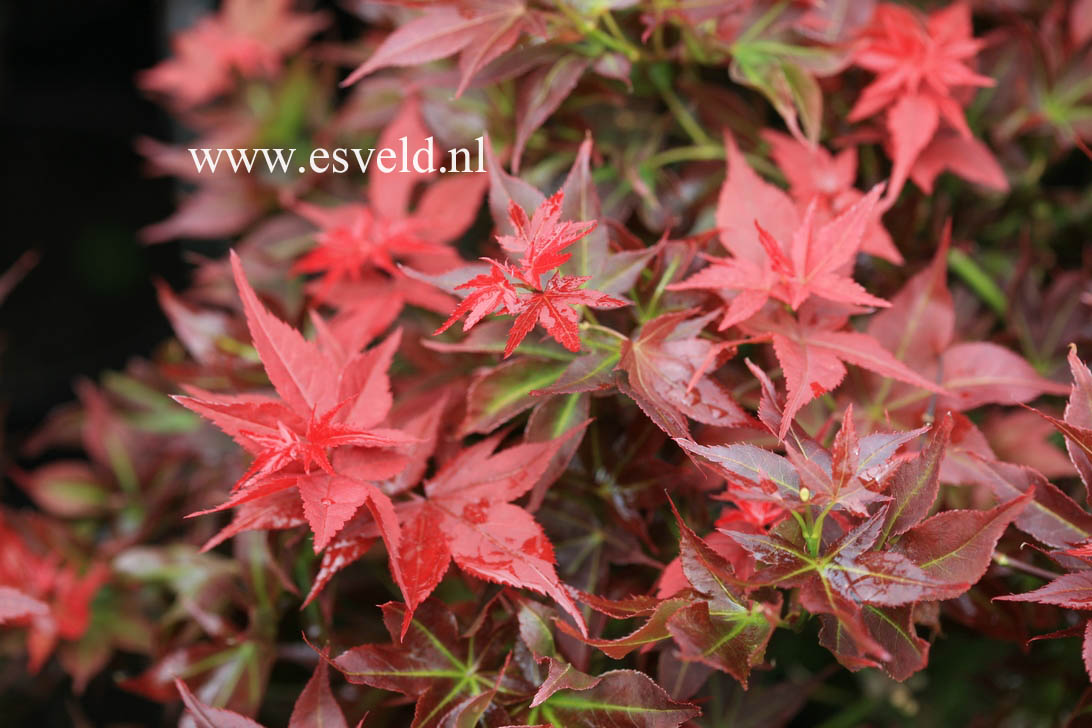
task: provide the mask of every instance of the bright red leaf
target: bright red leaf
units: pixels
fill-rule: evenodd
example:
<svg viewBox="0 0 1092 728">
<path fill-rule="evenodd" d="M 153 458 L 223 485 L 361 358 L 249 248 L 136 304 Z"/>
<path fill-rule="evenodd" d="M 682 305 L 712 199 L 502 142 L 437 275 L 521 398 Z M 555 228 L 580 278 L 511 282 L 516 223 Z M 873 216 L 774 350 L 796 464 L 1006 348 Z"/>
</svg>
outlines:
<svg viewBox="0 0 1092 728">
<path fill-rule="evenodd" d="M 542 325 L 552 337 L 570 351 L 580 351 L 579 314 L 572 306 L 581 305 L 602 309 L 626 306 L 626 302 L 596 291 L 581 289 L 590 278 L 554 273 L 544 286 L 541 277 L 567 263 L 573 255 L 567 249 L 595 228 L 595 221 L 585 222 L 560 221 L 564 197 L 564 189 L 542 203 L 530 219 L 515 201 L 509 201 L 508 212 L 513 231 L 513 235 L 498 235 L 498 241 L 507 252 L 520 258 L 517 266 L 489 260 L 490 272 L 475 277 L 456 288 L 472 291 L 456 308 L 452 314 L 435 333 L 442 333 L 463 315 L 468 315 L 462 330 L 467 330 L 494 311 L 517 316 L 510 331 L 504 353 L 505 358 L 511 355 L 537 323 Z"/>
</svg>

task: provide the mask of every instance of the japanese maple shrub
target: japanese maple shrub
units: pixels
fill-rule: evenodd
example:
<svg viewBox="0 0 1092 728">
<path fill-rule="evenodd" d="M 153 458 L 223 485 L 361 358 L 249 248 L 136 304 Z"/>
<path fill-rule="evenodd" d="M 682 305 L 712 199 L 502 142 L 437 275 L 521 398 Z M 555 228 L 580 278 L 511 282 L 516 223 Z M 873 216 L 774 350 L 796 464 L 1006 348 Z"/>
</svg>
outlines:
<svg viewBox="0 0 1092 728">
<path fill-rule="evenodd" d="M 1092 705 L 1071 639 L 1040 666 L 1008 664 L 1012 685 L 1053 680 L 1049 705 L 1006 696 L 998 665 L 976 666 L 967 654 L 1042 656 L 1038 638 L 1078 636 L 1092 676 L 1092 381 L 1087 277 L 1075 267 L 1091 224 L 1092 3 L 932 3 L 929 10 L 888 2 L 461 0 L 345 4 L 349 10 L 314 11 L 287 0 L 228 0 L 172 40 L 172 55 L 138 80 L 197 136 L 182 146 L 141 139 L 151 169 L 190 183 L 176 213 L 146 230 L 147 241 L 230 239 L 231 253 L 198 257 L 187 291 L 158 286 L 159 300 L 177 335 L 149 360 L 78 386 L 79 403 L 53 414 L 21 455 L 82 448 L 86 457 L 35 461 L 11 472 L 36 509 L 5 509 L 0 520 L 0 620 L 31 675 L 57 662 L 78 694 L 101 680 L 168 706 L 167 719 L 200 726 L 629 727 L 911 724 L 1055 723 Z M 189 147 L 478 148 L 484 153 L 467 171 L 195 171 Z M 941 691 L 964 670 L 1003 696 L 951 708 Z"/>
</svg>

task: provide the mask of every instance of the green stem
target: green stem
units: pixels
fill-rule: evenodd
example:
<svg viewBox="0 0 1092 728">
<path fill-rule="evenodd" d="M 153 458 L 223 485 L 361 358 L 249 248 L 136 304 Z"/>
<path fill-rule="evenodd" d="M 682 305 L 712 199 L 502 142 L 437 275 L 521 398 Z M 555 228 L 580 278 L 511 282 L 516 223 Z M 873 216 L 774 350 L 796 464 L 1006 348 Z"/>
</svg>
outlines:
<svg viewBox="0 0 1092 728">
<path fill-rule="evenodd" d="M 670 283 L 678 267 L 680 258 L 673 258 L 668 265 L 663 274 L 658 282 L 656 287 L 645 311 L 645 316 L 641 321 L 646 321 L 654 318 L 658 311 L 659 302 L 666 288 Z"/>
<path fill-rule="evenodd" d="M 744 34 L 737 41 L 737 43 L 747 43 L 767 29 L 781 14 L 787 4 L 786 0 L 782 0 L 771 7 L 756 21 L 748 27 Z"/>
<path fill-rule="evenodd" d="M 680 162 L 689 161 L 715 161 L 723 159 L 725 152 L 723 146 L 714 144 L 696 145 L 676 147 L 662 151 L 650 157 L 644 161 L 642 166 L 650 170 Z"/>
<path fill-rule="evenodd" d="M 951 270 L 961 278 L 981 300 L 991 307 L 999 316 L 1004 317 L 1007 309 L 1007 299 L 1004 293 L 987 273 L 972 259 L 959 249 L 951 249 L 948 254 L 948 262 Z"/>
<path fill-rule="evenodd" d="M 1017 570 L 1044 580 L 1049 582 L 1057 578 L 1059 574 L 1054 573 L 1012 558 L 1000 552 L 995 551 L 991 559 L 999 565 Z"/>
<path fill-rule="evenodd" d="M 699 146 L 709 146 L 714 144 L 713 139 L 708 135 L 675 92 L 669 73 L 669 67 L 665 64 L 656 64 L 649 69 L 649 77 L 678 123 L 692 140 Z"/>
<path fill-rule="evenodd" d="M 605 326 L 586 322 L 582 322 L 580 326 L 581 329 L 590 330 L 595 330 L 612 336 L 622 341 L 628 341 L 627 337 L 615 330 Z"/>
<path fill-rule="evenodd" d="M 805 543 L 808 553 L 813 557 L 818 556 L 818 552 L 820 539 L 821 523 L 818 523 L 813 519 L 811 507 L 807 507 L 804 512 L 804 518 L 806 525 L 806 529 L 803 534 L 805 539 Z"/>
<path fill-rule="evenodd" d="M 639 60 L 641 56 L 641 50 L 630 41 L 620 28 L 611 12 L 607 10 L 601 16 L 608 31 L 619 43 L 628 48 L 635 54 L 630 60 L 633 61 Z"/>
<path fill-rule="evenodd" d="M 636 62 L 642 59 L 642 51 L 627 40 L 623 34 L 617 37 L 601 30 L 581 16 L 565 2 L 561 2 L 556 5 L 568 19 L 573 22 L 579 31 L 589 38 L 596 40 L 604 46 L 623 54 L 632 62 Z"/>
<path fill-rule="evenodd" d="M 822 538 L 823 527 L 825 519 L 830 512 L 835 502 L 832 501 L 824 507 L 815 523 L 813 530 L 814 545 L 815 551 L 813 555 L 818 555 L 818 548 Z"/>
<path fill-rule="evenodd" d="M 651 171 L 671 164 L 688 161 L 716 161 L 723 160 L 725 156 L 724 146 L 717 144 L 698 144 L 667 149 L 653 155 L 640 164 L 642 169 Z M 785 182 L 783 173 L 771 162 L 760 154 L 744 153 L 747 162 L 752 168 L 775 181 L 780 182 Z"/>
</svg>

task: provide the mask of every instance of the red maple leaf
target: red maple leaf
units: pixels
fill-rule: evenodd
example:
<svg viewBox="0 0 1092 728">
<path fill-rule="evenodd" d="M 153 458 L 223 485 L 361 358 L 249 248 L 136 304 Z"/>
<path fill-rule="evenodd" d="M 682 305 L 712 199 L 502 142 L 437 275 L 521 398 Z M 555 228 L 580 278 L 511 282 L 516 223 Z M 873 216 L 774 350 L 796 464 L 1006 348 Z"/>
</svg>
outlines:
<svg viewBox="0 0 1092 728">
<path fill-rule="evenodd" d="M 886 122 L 893 150 L 893 169 L 886 202 L 892 201 L 902 188 L 915 162 L 933 138 L 942 118 L 963 137 L 971 137 L 960 101 L 953 94 L 954 87 L 993 87 L 993 80 L 974 71 L 969 65 L 984 44 L 973 37 L 969 5 L 959 2 L 934 12 L 924 19 L 912 9 L 889 3 L 879 5 L 854 59 L 856 64 L 879 75 L 873 83 L 866 87 L 848 117 L 850 121 L 860 121 L 886 109 Z"/>
<path fill-rule="evenodd" d="M 542 325 L 552 337 L 568 350 L 576 352 L 581 349 L 578 324 L 580 315 L 572 306 L 583 305 L 599 309 L 606 309 L 624 306 L 625 302 L 602 293 L 580 289 L 591 277 L 569 276 L 554 274 L 543 290 L 533 292 L 522 297 L 519 305 L 518 316 L 509 334 L 504 353 L 505 358 L 510 355 L 537 323 Z"/>
<path fill-rule="evenodd" d="M 439 584 L 452 559 L 466 572 L 484 580 L 531 589 L 548 595 L 571 615 L 583 633 L 584 619 L 556 574 L 553 548 L 542 529 L 530 514 L 510 502 L 528 492 L 547 468 L 565 439 L 583 428 L 577 427 L 561 438 L 544 442 L 528 442 L 494 453 L 504 433 L 490 437 L 461 451 L 423 485 L 427 499 L 411 505 L 402 515 L 403 540 L 399 557 L 402 570 L 407 609 L 402 629 L 404 635 L 414 611 Z"/>
<path fill-rule="evenodd" d="M 367 504 L 382 527 L 389 547 L 397 546 L 397 526 L 390 501 L 371 482 L 396 475 L 406 464 L 406 457 L 397 449 L 413 440 L 400 431 L 379 427 L 392 403 L 386 371 L 399 340 L 397 333 L 372 350 L 350 356 L 335 354 L 316 343 L 307 341 L 294 329 L 274 317 L 262 305 L 246 279 L 239 257 L 232 253 L 232 266 L 255 347 L 280 399 L 263 395 L 222 396 L 191 389 L 195 397 L 176 397 L 179 402 L 213 422 L 255 457 L 252 466 L 234 485 L 232 498 L 214 510 L 227 508 L 297 486 L 306 516 L 315 534 L 315 549 L 322 549 L 361 504 Z"/>
<path fill-rule="evenodd" d="M 543 287 L 541 280 L 543 275 L 556 270 L 570 260 L 572 255 L 564 250 L 594 230 L 595 222 L 560 221 L 565 190 L 561 190 L 541 204 L 530 219 L 516 202 L 509 200 L 508 212 L 514 235 L 498 235 L 498 242 L 510 253 L 521 256 L 518 266 L 485 259 L 490 265 L 490 272 L 476 276 L 455 289 L 470 289 L 471 293 L 457 306 L 451 315 L 434 333 L 442 333 L 463 315 L 468 315 L 462 330 L 467 331 L 487 315 L 496 311 L 517 316 L 507 340 L 504 357 L 509 357 L 536 325 L 541 324 L 553 338 L 570 351 L 580 351 L 579 314 L 572 306 L 580 305 L 603 309 L 625 306 L 627 302 L 600 292 L 581 289 L 591 277 L 566 275 L 556 271 Z"/>
<path fill-rule="evenodd" d="M 173 56 L 153 68 L 143 72 L 140 78 L 141 85 L 147 90 L 168 95 L 178 106 L 190 106 L 206 102 L 235 87 L 237 73 L 247 77 L 273 75 L 279 71 L 282 57 L 299 49 L 310 36 L 327 25 L 329 19 L 323 14 L 300 14 L 292 11 L 293 0 L 227 0 L 218 14 L 204 18 L 172 39 Z"/>
<path fill-rule="evenodd" d="M 92 599 L 108 577 L 108 569 L 104 563 L 97 563 L 81 575 L 74 565 L 63 563 L 59 555 L 33 548 L 21 534 L 0 516 L 0 623 L 27 627 L 28 670 L 33 674 L 38 671 L 53 651 L 59 640 L 78 640 L 90 624 Z"/>
<path fill-rule="evenodd" d="M 513 46 L 527 28 L 534 24 L 535 17 L 522 0 L 487 0 L 470 3 L 463 0 L 434 3 L 421 16 L 399 27 L 387 37 L 370 58 L 356 69 L 341 84 L 346 87 L 374 71 L 391 66 L 415 66 L 459 53 L 460 80 L 454 95 L 460 96 L 479 70 Z"/>
<path fill-rule="evenodd" d="M 783 312 L 776 312 L 771 316 L 757 317 L 742 327 L 746 334 L 772 336 L 774 352 L 785 374 L 787 394 L 783 417 L 778 434 L 781 439 L 788 433 L 793 417 L 805 404 L 838 386 L 846 374 L 845 363 L 849 363 L 932 392 L 946 393 L 943 388 L 919 375 L 896 358 L 873 337 L 844 328 L 846 321 L 844 317 L 827 318 L 808 308 L 796 319 Z"/>
<path fill-rule="evenodd" d="M 771 147 L 771 156 L 789 182 L 789 191 L 799 207 L 806 207 L 813 199 L 817 200 L 817 216 L 821 224 L 842 213 L 861 199 L 865 194 L 853 186 L 857 173 L 857 148 L 850 146 L 833 155 L 821 146 L 808 144 L 788 135 L 772 130 L 763 130 L 762 137 Z M 903 259 L 877 214 L 868 224 L 860 247 L 861 251 L 897 263 L 902 263 Z"/>
<path fill-rule="evenodd" d="M 702 330 L 714 313 L 695 318 L 688 318 L 692 312 L 683 310 L 664 314 L 645 323 L 636 336 L 622 344 L 618 368 L 626 373 L 624 379 L 618 380 L 620 389 L 637 403 L 646 414 L 663 430 L 674 437 L 688 437 L 687 417 L 709 425 L 732 427 L 746 424 L 751 420 L 732 397 L 727 387 L 717 380 L 701 374 L 719 349 L 715 344 L 701 337 Z"/>
<path fill-rule="evenodd" d="M 327 300 L 332 289 L 343 281 L 362 282 L 367 274 L 378 269 L 392 276 L 402 277 L 396 263 L 405 261 L 428 272 L 449 270 L 458 266 L 461 260 L 450 243 L 464 233 L 473 222 L 487 181 L 485 175 L 473 173 L 447 175 L 427 187 L 413 213 L 409 212 L 410 197 L 419 183 L 433 176 L 433 172 L 421 172 L 412 164 L 407 163 L 408 172 L 397 169 L 387 172 L 377 169 L 372 172 L 367 204 L 356 202 L 324 207 L 301 201 L 291 202 L 292 209 L 317 226 L 316 247 L 298 260 L 293 268 L 298 272 L 323 274 L 314 294 L 318 301 Z M 423 126 L 417 101 L 411 97 L 401 108 L 394 120 L 384 129 L 377 143 L 377 149 L 398 149 L 403 137 L 409 154 L 425 147 L 429 131 Z"/>
<path fill-rule="evenodd" d="M 514 273 L 527 286 L 538 289 L 542 275 L 559 267 L 571 259 L 571 253 L 563 251 L 593 231 L 597 223 L 593 221 L 561 221 L 565 192 L 560 190 L 551 197 L 542 202 L 529 220 L 522 207 L 513 200 L 509 201 L 508 210 L 509 220 L 514 230 L 514 235 L 498 235 L 497 240 L 507 253 L 521 256 L 520 266 Z"/>
<path fill-rule="evenodd" d="M 668 287 L 673 290 L 705 289 L 715 291 L 726 300 L 721 330 L 745 321 L 762 309 L 770 298 L 782 301 L 797 310 L 811 295 L 845 304 L 886 306 L 887 302 L 869 294 L 846 273 L 863 241 L 882 189 L 879 185 L 828 222 L 821 224 L 818 219 L 819 197 L 812 196 L 801 219 L 797 218 L 793 204 L 782 192 L 762 181 L 748 166 L 730 138 L 726 138 L 730 173 L 722 190 L 718 214 L 724 244 L 733 254 L 733 258 L 709 258 L 711 265 L 682 282 Z M 743 238 L 740 216 L 750 217 L 754 232 Z"/>
</svg>

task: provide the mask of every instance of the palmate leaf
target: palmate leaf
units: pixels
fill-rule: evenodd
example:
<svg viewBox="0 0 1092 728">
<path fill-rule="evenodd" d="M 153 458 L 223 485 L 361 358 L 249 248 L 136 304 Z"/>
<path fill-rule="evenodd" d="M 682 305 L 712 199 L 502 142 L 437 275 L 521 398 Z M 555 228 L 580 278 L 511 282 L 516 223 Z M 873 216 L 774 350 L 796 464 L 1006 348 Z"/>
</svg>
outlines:
<svg viewBox="0 0 1092 728">
<path fill-rule="evenodd" d="M 441 725 L 452 712 L 464 710 L 463 701 L 493 687 L 497 675 L 488 672 L 501 666 L 504 661 L 498 632 L 486 637 L 485 643 L 474 644 L 474 638 L 463 639 L 453 614 L 437 602 L 429 601 L 420 605 L 409 621 L 409 628 L 403 632 L 402 626 L 409 614 L 405 605 L 393 602 L 382 605 L 384 621 L 392 640 L 390 644 L 366 644 L 347 650 L 331 662 L 350 682 L 397 692 L 418 699 L 411 728 L 428 728 Z"/>
<path fill-rule="evenodd" d="M 586 306 L 599 309 L 607 309 L 627 306 L 627 302 L 593 290 L 583 289 L 588 279 L 557 274 L 548 281 L 543 289 L 525 296 L 512 327 L 504 354 L 507 358 L 536 325 L 540 325 L 559 343 L 569 351 L 579 352 L 581 348 L 579 321 L 580 314 L 575 306 Z"/>
<path fill-rule="evenodd" d="M 700 364 L 715 351 L 713 343 L 700 337 L 710 315 L 690 319 L 690 310 L 664 314 L 644 324 L 636 338 L 623 342 L 618 368 L 626 373 L 617 380 L 620 390 L 635 401 L 654 423 L 672 437 L 689 437 L 688 418 L 707 424 L 734 428 L 752 421 L 736 402 L 723 384 L 709 376 L 698 376 Z"/>
<path fill-rule="evenodd" d="M 539 690 L 525 724 L 534 725 L 547 720 L 551 725 L 578 728 L 676 728 L 700 714 L 700 710 L 690 704 L 677 702 L 671 699 L 666 692 L 642 672 L 631 670 L 613 670 L 594 677 L 585 675 L 566 665 L 566 679 L 554 679 L 548 692 Z"/>
<path fill-rule="evenodd" d="M 472 290 L 433 334 L 440 334 L 465 315 L 464 331 L 470 329 L 489 314 L 497 311 L 515 316 L 502 356 L 509 357 L 538 324 L 555 340 L 570 352 L 580 352 L 581 344 L 579 323 L 581 315 L 576 306 L 607 309 L 627 306 L 629 302 L 584 287 L 591 277 L 562 274 L 558 269 L 572 258 L 573 253 L 567 249 L 597 228 L 597 221 L 561 221 L 565 192 L 563 188 L 539 205 L 531 217 L 514 199 L 508 198 L 509 234 L 499 234 L 496 240 L 514 262 L 502 263 L 488 258 L 491 272 L 470 279 L 458 288 Z"/>
<path fill-rule="evenodd" d="M 808 552 L 796 521 L 784 521 L 769 534 L 748 534 L 736 531 L 724 531 L 767 566 L 750 581 L 754 584 L 766 583 L 787 587 L 800 586 L 800 602 L 810 613 L 830 615 L 837 624 L 827 626 L 844 634 L 830 641 L 836 644 L 848 639 L 859 653 L 884 661 L 891 659 L 891 654 L 872 637 L 863 619 L 863 606 L 896 607 L 938 597 L 951 587 L 932 577 L 902 554 L 873 550 L 882 529 L 883 514 L 881 511 L 841 537 L 825 542 L 815 557 Z"/>
<path fill-rule="evenodd" d="M 694 533 L 675 510 L 676 519 L 680 532 L 680 560 L 687 582 L 707 600 L 690 605 L 676 613 L 668 623 L 668 629 L 678 645 L 682 659 L 698 661 L 729 673 L 745 687 L 752 668 L 762 662 L 766 646 L 780 617 L 780 601 L 772 604 L 753 602 L 743 596 L 729 562 Z"/>
<path fill-rule="evenodd" d="M 850 121 L 860 121 L 886 108 L 886 124 L 891 140 L 893 164 L 892 177 L 887 203 L 893 202 L 906 180 L 914 163 L 933 137 L 941 119 L 963 136 L 971 137 L 960 102 L 953 94 L 953 87 L 994 86 L 994 80 L 974 72 L 969 65 L 983 43 L 973 37 L 969 6 L 958 3 L 937 10 L 925 19 L 912 10 L 887 2 L 878 8 L 854 58 L 856 64 L 878 74 L 877 78 L 864 90 L 849 115 Z"/>
<path fill-rule="evenodd" d="M 860 200 L 865 195 L 854 187 L 857 174 L 857 148 L 849 145 L 833 156 L 821 145 L 808 143 L 767 128 L 760 135 L 771 147 L 771 156 L 788 181 L 791 194 L 798 206 L 804 207 L 813 199 L 817 199 L 820 219 L 833 218 L 840 212 Z M 861 251 L 900 264 L 904 262 L 891 237 L 884 228 L 880 215 L 876 213 L 868 224 L 861 245 Z"/>
<path fill-rule="evenodd" d="M 830 452 L 821 449 L 804 440 L 788 441 L 787 448 L 788 459 L 796 470 L 807 495 L 806 502 L 814 506 L 845 512 L 864 517 L 869 515 L 869 506 L 874 502 L 889 499 L 884 493 L 886 477 L 895 465 L 891 460 L 897 449 L 915 436 L 916 432 L 892 434 L 877 433 L 861 438 L 857 436 L 853 418 L 853 408 L 850 404 L 846 409 Z"/>
<path fill-rule="evenodd" d="M 710 460 L 729 480 L 730 493 L 767 495 L 798 508 L 816 506 L 827 512 L 837 505 L 848 481 L 866 471 L 885 482 L 891 498 L 866 519 L 847 530 L 828 521 L 818 544 L 808 542 L 798 520 L 784 520 L 768 533 L 733 530 L 730 522 L 720 530 L 750 553 L 761 569 L 745 582 L 738 583 L 724 559 L 709 548 L 707 562 L 723 564 L 712 584 L 730 594 L 762 584 L 797 589 L 801 606 L 821 618 L 821 643 L 831 649 L 842 663 L 853 670 L 876 665 L 901 680 L 924 666 L 929 644 L 917 636 L 912 620 L 915 603 L 959 597 L 983 576 L 991 561 L 996 543 L 1007 526 L 1032 502 L 1032 492 L 1008 493 L 1006 502 L 987 511 L 947 511 L 922 522 L 937 497 L 940 463 L 951 434 L 952 418 L 946 416 L 936 428 L 927 447 L 915 457 L 901 460 L 888 479 L 886 463 L 901 445 L 923 432 L 872 435 L 857 439 L 848 410 L 830 453 L 807 441 L 790 445 L 788 459 L 749 445 L 700 446 L 681 440 L 683 447 Z M 698 614 L 694 635 L 707 638 L 717 630 L 701 619 L 700 608 L 689 607 L 672 618 L 672 626 L 692 614 Z M 701 593 L 710 589 L 687 574 L 688 580 Z M 800 498 L 804 487 L 817 495 Z M 683 546 L 683 568 L 688 564 Z"/>
<path fill-rule="evenodd" d="M 1033 493 L 1033 499 L 1014 521 L 1016 527 L 1048 546 L 1056 548 L 1068 548 L 1092 538 L 1092 516 L 1060 489 L 1048 481 L 1040 474 L 1029 468 L 988 460 L 972 453 L 962 463 L 965 472 L 974 477 L 975 481 L 991 489 L 996 497 L 1003 500 L 1012 500 L 1026 493 Z"/>
<path fill-rule="evenodd" d="M 562 437 L 545 442 L 527 442 L 494 453 L 503 432 L 462 450 L 425 483 L 426 500 L 413 505 L 401 515 L 403 528 L 420 538 L 405 540 L 398 556 L 399 565 L 406 564 L 415 577 L 404 581 L 403 591 L 408 603 L 403 629 L 407 628 L 414 609 L 434 589 L 452 559 L 465 572 L 480 579 L 533 590 L 550 596 L 572 616 L 583 633 L 586 629 L 582 615 L 556 574 L 554 550 L 538 522 L 525 510 L 509 502 L 529 492 L 547 470 L 565 441 L 584 429 L 573 426 Z"/>
<path fill-rule="evenodd" d="M 1062 575 L 1044 586 L 1030 592 L 996 597 L 997 600 L 1034 602 L 1065 607 L 1071 609 L 1088 610 L 1092 609 L 1092 570 L 1084 570 Z"/>
<path fill-rule="evenodd" d="M 880 538 L 881 547 L 891 536 L 897 536 L 911 528 L 927 515 L 939 494 L 939 477 L 941 462 L 950 437 L 952 422 L 951 415 L 946 415 L 939 425 L 935 427 L 928 445 L 911 461 L 901 464 L 893 474 L 887 488 L 892 501 L 886 506 L 883 528 Z"/>
<path fill-rule="evenodd" d="M 995 547 L 1005 529 L 1031 502 L 1033 493 L 1026 493 L 986 511 L 952 510 L 943 512 L 921 522 L 902 536 L 895 546 L 897 552 L 904 554 L 930 576 L 940 582 L 950 586 L 946 595 L 933 594 L 931 598 L 952 598 L 966 591 L 969 585 L 978 581 L 985 573 L 991 562 Z"/>
<path fill-rule="evenodd" d="M 790 458 L 750 444 L 699 445 L 689 440 L 675 440 L 683 449 L 700 457 L 728 482 L 728 499 L 758 502 L 798 510 L 811 505 L 824 505 L 862 515 L 863 504 L 884 498 L 882 484 L 894 465 L 893 457 L 898 449 L 924 432 L 925 428 L 901 433 L 874 433 L 857 439 L 853 426 L 846 425 L 852 413 L 847 412 L 832 455 L 801 434 L 788 446 Z M 772 396 L 764 394 L 766 405 L 760 405 L 760 415 L 770 422 Z M 761 407 L 767 407 L 767 415 L 762 415 Z"/>
<path fill-rule="evenodd" d="M 220 708 L 209 706 L 196 697 L 181 680 L 176 679 L 175 684 L 197 728 L 264 728 L 259 723 L 236 712 Z"/>
<path fill-rule="evenodd" d="M 255 347 L 280 400 L 260 395 L 224 396 L 192 390 L 198 397 L 175 397 L 180 403 L 209 419 L 255 457 L 251 467 L 236 484 L 232 498 L 213 511 L 272 496 L 282 490 L 297 488 L 305 516 L 315 536 L 314 549 L 319 552 L 363 504 L 367 504 L 381 526 L 381 534 L 392 553 L 398 553 L 398 526 L 389 497 L 374 487 L 372 481 L 394 476 L 407 465 L 407 457 L 397 449 L 413 440 L 400 431 L 378 428 L 393 403 L 387 372 L 401 339 L 398 332 L 367 352 L 345 351 L 338 343 L 332 330 L 320 325 L 320 339 L 311 342 L 266 310 L 245 276 L 241 260 L 233 251 L 230 264 Z M 400 581 L 397 562 L 390 562 L 396 581 Z M 282 511 L 285 504 L 278 499 L 273 510 Z"/>
<path fill-rule="evenodd" d="M 589 279 L 586 288 L 613 296 L 623 295 L 633 286 L 649 259 L 659 250 L 659 246 L 616 252 L 611 251 L 606 226 L 597 225 L 568 247 L 569 258 L 558 269 L 563 275 Z M 497 230 L 503 235 L 510 236 L 516 231 L 510 215 L 512 203 L 529 215 L 542 206 L 547 198 L 538 189 L 504 171 L 487 142 L 486 159 L 490 181 L 489 206 Z M 561 220 L 575 223 L 599 221 L 603 214 L 597 187 L 591 173 L 592 140 L 589 134 L 581 144 L 572 166 L 560 190 L 561 202 L 559 213 Z"/>
<path fill-rule="evenodd" d="M 772 299 L 786 303 L 795 311 L 810 299 L 864 306 L 888 306 L 887 302 L 870 294 L 849 276 L 851 262 L 876 222 L 875 206 L 883 188 L 879 184 L 836 215 L 821 207 L 819 197 L 808 198 L 800 212 L 784 192 L 761 181 L 746 164 L 731 138 L 726 136 L 730 169 L 718 207 L 718 221 L 736 232 L 741 228 L 752 227 L 758 232 L 753 243 L 745 238 L 721 241 L 734 258 L 710 258 L 711 264 L 683 282 L 670 286 L 671 290 L 706 289 L 716 292 L 727 301 L 720 325 L 721 329 L 751 320 Z M 778 202 L 778 207 L 744 207 L 734 194 L 746 199 L 760 198 L 765 202 Z M 773 217 L 776 210 L 783 217 Z"/>
<path fill-rule="evenodd" d="M 456 93 L 460 94 L 468 85 L 478 71 L 514 45 L 521 35 L 530 16 L 522 0 L 488 0 L 473 7 L 473 12 L 464 13 L 454 3 L 437 3 L 424 14 L 392 32 L 369 59 L 346 78 L 341 85 L 350 85 L 374 71 L 391 66 L 413 66 L 444 58 L 458 52 L 461 77 Z"/>
<path fill-rule="evenodd" d="M 534 406 L 540 402 L 531 393 L 551 386 L 568 367 L 566 363 L 546 362 L 530 357 L 520 357 L 503 363 L 475 377 L 467 392 L 466 414 L 459 431 L 463 433 L 488 433 L 521 412 Z"/>
</svg>

